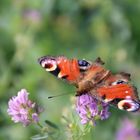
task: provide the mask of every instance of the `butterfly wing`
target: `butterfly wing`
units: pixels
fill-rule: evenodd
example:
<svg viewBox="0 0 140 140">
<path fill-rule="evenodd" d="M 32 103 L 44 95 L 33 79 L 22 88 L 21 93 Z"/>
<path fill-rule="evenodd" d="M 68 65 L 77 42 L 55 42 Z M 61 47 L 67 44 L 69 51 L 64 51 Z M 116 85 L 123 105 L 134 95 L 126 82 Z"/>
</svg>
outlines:
<svg viewBox="0 0 140 140">
<path fill-rule="evenodd" d="M 94 63 L 94 64 L 90 62 L 85 60 L 69 59 L 63 56 L 56 57 L 48 56 L 44 56 L 40 58 L 39 57 L 38 61 L 43 68 L 47 71 L 51 73 L 55 76 L 61 79 L 65 79 L 66 80 L 71 84 L 75 84 L 75 86 L 77 86 L 79 82 L 83 80 L 86 81 L 90 80 L 91 76 L 96 75 L 94 82 L 100 81 L 99 80 L 99 76 L 103 73 L 104 69 L 101 67 L 99 66 L 103 64 L 103 61 L 99 58 L 98 57 Z"/>
<path fill-rule="evenodd" d="M 76 59 L 69 59 L 63 56 L 55 57 L 49 56 L 45 56 L 38 59 L 38 60 L 40 64 L 45 70 L 49 72 L 55 76 L 60 79 L 64 79 L 70 83 L 73 84 L 75 84 L 77 79 L 79 78 L 80 74 L 80 68 L 78 62 L 78 60 Z"/>
<path fill-rule="evenodd" d="M 139 101 L 137 89 L 131 84 L 127 82 L 131 79 L 127 77 L 127 78 L 122 75 L 111 75 L 110 79 L 106 80 L 106 82 L 109 81 L 107 82 L 111 81 L 111 79 L 117 80 L 113 82 L 112 81 L 111 85 L 106 86 L 106 85 L 103 86 L 98 88 L 97 91 L 99 95 L 102 99 L 102 100 L 115 106 L 122 110 L 131 111 L 131 112 L 138 111 L 140 108 L 140 101 Z"/>
</svg>

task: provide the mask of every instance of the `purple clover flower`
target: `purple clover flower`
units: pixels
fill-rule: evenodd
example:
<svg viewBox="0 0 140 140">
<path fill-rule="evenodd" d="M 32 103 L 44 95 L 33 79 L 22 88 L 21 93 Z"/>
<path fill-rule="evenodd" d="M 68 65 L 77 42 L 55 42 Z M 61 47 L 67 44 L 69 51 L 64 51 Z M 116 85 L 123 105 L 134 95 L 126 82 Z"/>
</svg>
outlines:
<svg viewBox="0 0 140 140">
<path fill-rule="evenodd" d="M 24 11 L 23 15 L 24 19 L 35 24 L 40 23 L 41 19 L 41 15 L 39 11 L 35 10 L 28 10 Z"/>
<path fill-rule="evenodd" d="M 20 89 L 22 90 L 18 92 L 18 95 L 11 98 L 8 103 L 8 107 L 7 111 L 8 113 L 12 118 L 12 120 L 16 123 L 20 122 L 24 125 L 22 126 L 26 126 L 32 123 L 32 122 L 37 123 L 39 120 L 38 116 L 42 111 L 37 105 L 30 100 L 28 98 L 29 93 L 24 89 Z"/>
<path fill-rule="evenodd" d="M 140 134 L 138 130 L 134 124 L 133 122 L 128 119 L 126 119 L 122 121 L 122 124 L 116 135 L 116 139 L 114 140 L 140 140 Z"/>
<path fill-rule="evenodd" d="M 77 111 L 81 119 L 81 123 L 84 124 L 85 124 L 91 121 L 92 121 L 94 125 L 96 118 L 100 118 L 102 120 L 106 119 L 110 116 L 110 112 L 108 112 L 108 108 L 109 108 L 107 104 L 102 102 L 100 102 L 95 98 L 88 94 L 84 94 L 82 95 L 77 97 L 76 111 Z M 102 108 L 103 109 L 99 109 L 99 104 Z"/>
<path fill-rule="evenodd" d="M 110 112 L 108 111 L 109 109 L 109 105 L 106 103 L 103 102 L 101 103 L 102 109 L 99 114 L 100 114 L 100 119 L 103 120 L 108 119 L 110 115 Z"/>
</svg>

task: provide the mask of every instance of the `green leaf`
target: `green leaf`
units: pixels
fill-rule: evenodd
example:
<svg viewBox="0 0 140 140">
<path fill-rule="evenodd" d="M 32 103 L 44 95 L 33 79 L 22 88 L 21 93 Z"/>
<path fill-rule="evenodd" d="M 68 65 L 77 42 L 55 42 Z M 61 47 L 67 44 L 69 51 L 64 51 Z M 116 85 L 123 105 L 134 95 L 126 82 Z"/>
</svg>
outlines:
<svg viewBox="0 0 140 140">
<path fill-rule="evenodd" d="M 59 129 L 57 125 L 52 122 L 48 120 L 45 120 L 45 123 L 51 127 L 57 129 Z"/>
</svg>

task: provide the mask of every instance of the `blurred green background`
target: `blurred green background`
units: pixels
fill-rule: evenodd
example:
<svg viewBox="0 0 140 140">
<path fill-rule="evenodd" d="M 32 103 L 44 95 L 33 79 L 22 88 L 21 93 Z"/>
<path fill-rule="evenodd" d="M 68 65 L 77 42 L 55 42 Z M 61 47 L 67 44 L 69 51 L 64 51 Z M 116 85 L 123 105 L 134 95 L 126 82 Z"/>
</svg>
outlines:
<svg viewBox="0 0 140 140">
<path fill-rule="evenodd" d="M 40 117 L 41 121 L 47 119 L 54 122 L 61 127 L 63 123 L 61 120 L 62 119 L 62 115 L 65 111 L 70 109 L 72 105 L 70 98 L 74 95 L 74 88 L 64 82 L 57 79 L 43 70 L 40 66 L 37 61 L 38 58 L 45 55 L 64 55 L 70 58 L 77 57 L 75 58 L 82 59 L 93 60 L 99 56 L 106 62 L 105 66 L 114 72 L 125 71 L 132 74 L 132 81 L 137 87 L 140 93 L 140 22 L 140 0 L 104 0 L 42 0 L 1 0 L 0 3 L 0 140 L 28 140 L 32 136 L 38 133 L 38 127 L 32 125 L 24 129 L 21 124 L 15 124 L 12 122 L 7 114 L 7 103 L 10 97 L 17 94 L 17 92 L 22 88 L 26 88 L 30 93 L 31 98 L 45 108 L 45 112 Z M 124 117 L 128 117 L 136 123 L 140 130 L 140 116 L 111 108 L 111 112 L 112 114 L 108 120 L 104 121 L 98 121 L 97 126 L 93 128 L 91 132 L 83 136 L 83 140 L 114 140 L 116 132 L 119 128 L 121 121 Z M 70 95 L 48 100 L 47 97 L 51 95 L 56 95 L 63 93 L 71 93 Z M 67 136 L 64 134 L 61 138 L 61 140 L 68 140 Z M 67 130 L 63 129 L 65 133 Z"/>
</svg>

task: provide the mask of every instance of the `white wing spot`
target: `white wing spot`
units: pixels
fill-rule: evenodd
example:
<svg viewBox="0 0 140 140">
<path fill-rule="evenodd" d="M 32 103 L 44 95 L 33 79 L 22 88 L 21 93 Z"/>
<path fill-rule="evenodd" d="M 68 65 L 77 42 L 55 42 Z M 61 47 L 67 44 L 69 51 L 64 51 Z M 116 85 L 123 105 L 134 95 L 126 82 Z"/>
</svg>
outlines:
<svg viewBox="0 0 140 140">
<path fill-rule="evenodd" d="M 126 96 L 126 99 L 131 99 L 131 96 Z"/>
</svg>

